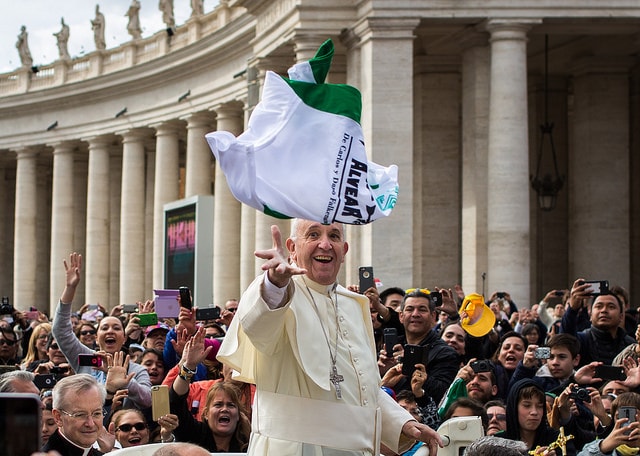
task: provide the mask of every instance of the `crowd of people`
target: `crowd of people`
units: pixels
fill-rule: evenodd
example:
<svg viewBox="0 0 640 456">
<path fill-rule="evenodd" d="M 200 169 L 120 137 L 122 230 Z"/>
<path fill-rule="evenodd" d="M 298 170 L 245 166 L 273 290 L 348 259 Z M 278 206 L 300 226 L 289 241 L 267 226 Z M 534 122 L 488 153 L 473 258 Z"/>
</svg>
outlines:
<svg viewBox="0 0 640 456">
<path fill-rule="evenodd" d="M 124 304 L 107 307 L 85 304 L 75 313 L 71 308 L 82 273 L 82 257 L 74 252 L 64 263 L 65 286 L 52 319 L 42 312 L 13 310 L 0 321 L 0 392 L 38 394 L 42 402 L 42 451 L 56 450 L 63 455 L 105 454 L 118 449 L 153 443 L 188 442 L 211 452 L 246 452 L 251 441 L 259 455 L 262 447 L 305 455 L 309 444 L 328 448 L 337 435 L 315 436 L 294 446 L 282 431 L 263 426 L 310 404 L 332 415 L 336 404 L 362 401 L 362 415 L 367 416 L 367 401 L 374 401 L 398 422 L 390 442 L 377 436 L 377 449 L 349 453 L 354 436 L 339 436 L 342 454 L 420 455 L 442 444 L 435 431 L 447 419 L 465 416 L 480 416 L 486 437 L 468 449 L 492 448 L 504 439 L 521 443 L 501 446 L 514 454 L 629 455 L 640 452 L 640 429 L 636 418 L 640 404 L 640 377 L 637 315 L 624 288 L 616 287 L 594 294 L 588 282 L 578 278 L 569 289 L 549 291 L 537 305 L 517 307 L 507 292 L 496 292 L 485 301 L 496 320 L 482 337 L 471 336 L 463 327 L 459 310 L 465 294 L 461 287 L 426 289 L 336 287 L 335 280 L 342 258 L 337 253 L 344 243 L 340 229 L 302 222 L 295 224 L 287 246 L 293 257 L 284 254 L 279 232 L 273 231 L 275 249 L 255 253 L 265 260 L 264 274 L 251 285 L 241 300 L 229 299 L 216 320 L 197 321 L 195 309 L 181 307 L 179 316 L 142 327 L 140 315 L 154 313 L 154 301 L 140 301 L 132 313 Z M 153 417 L 152 388 L 169 388 L 170 414 Z M 312 364 L 325 352 L 330 361 L 328 378 Z M 350 415 L 335 418 L 341 426 L 356 426 L 365 422 Z M 343 342 L 350 347 L 365 340 L 364 347 L 348 357 L 341 353 Z M 315 319 L 335 323 L 335 329 L 313 328 Z M 363 313 L 349 305 L 348 297 L 363 306 Z M 376 355 L 367 356 L 368 333 Z M 379 392 L 366 390 L 370 380 Z M 342 313 L 349 311 L 352 319 L 348 324 Z M 334 261 L 330 274 L 324 269 Z"/>
</svg>

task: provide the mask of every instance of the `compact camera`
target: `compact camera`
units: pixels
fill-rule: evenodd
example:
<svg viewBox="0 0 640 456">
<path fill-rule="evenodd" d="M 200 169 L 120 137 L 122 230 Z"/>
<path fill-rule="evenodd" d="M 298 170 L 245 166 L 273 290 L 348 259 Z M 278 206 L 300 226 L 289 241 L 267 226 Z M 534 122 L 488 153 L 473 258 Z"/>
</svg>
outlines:
<svg viewBox="0 0 640 456">
<path fill-rule="evenodd" d="M 534 355 L 536 359 L 549 359 L 551 355 L 550 351 L 550 347 L 539 347 L 534 350 Z"/>
<path fill-rule="evenodd" d="M 590 392 L 585 388 L 580 387 L 578 386 L 574 386 L 571 390 L 569 397 L 574 399 L 578 399 L 584 402 L 590 403 L 591 401 Z"/>
<path fill-rule="evenodd" d="M 487 372 L 492 372 L 494 371 L 494 367 L 492 362 L 488 360 L 479 360 L 471 363 L 471 367 L 474 372 L 474 373 Z"/>
<path fill-rule="evenodd" d="M 1 301 L 0 310 L 0 315 L 12 315 L 14 310 L 13 306 L 10 303 L 9 297 L 7 296 L 3 296 Z"/>
</svg>

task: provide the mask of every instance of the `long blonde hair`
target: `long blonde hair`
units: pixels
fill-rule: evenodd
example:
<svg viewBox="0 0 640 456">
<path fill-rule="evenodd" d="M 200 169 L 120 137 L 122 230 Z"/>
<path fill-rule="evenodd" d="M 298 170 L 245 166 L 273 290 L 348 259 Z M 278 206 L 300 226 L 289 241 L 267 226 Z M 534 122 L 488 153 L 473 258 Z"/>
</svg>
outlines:
<svg viewBox="0 0 640 456">
<path fill-rule="evenodd" d="M 39 337 L 44 333 L 51 335 L 51 323 L 46 323 L 42 323 L 35 327 L 29 340 L 27 353 L 22 363 L 23 366 L 28 367 L 32 362 L 40 360 L 39 354 L 36 346 Z"/>
</svg>

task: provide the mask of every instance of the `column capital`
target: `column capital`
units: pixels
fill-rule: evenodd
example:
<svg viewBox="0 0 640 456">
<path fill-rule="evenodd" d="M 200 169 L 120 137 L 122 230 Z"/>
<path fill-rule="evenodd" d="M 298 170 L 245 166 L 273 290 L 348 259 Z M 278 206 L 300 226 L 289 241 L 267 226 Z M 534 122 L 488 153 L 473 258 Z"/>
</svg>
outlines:
<svg viewBox="0 0 640 456">
<path fill-rule="evenodd" d="M 80 141 L 72 140 L 67 141 L 57 141 L 46 144 L 53 149 L 52 155 L 60 155 L 70 153 L 74 154 L 78 149 L 81 143 Z"/>
<path fill-rule="evenodd" d="M 532 27 L 542 24 L 542 19 L 518 18 L 497 18 L 487 20 L 483 25 L 484 29 L 491 33 L 490 41 L 503 40 L 511 40 L 526 39 L 527 34 Z"/>
<path fill-rule="evenodd" d="M 416 18 L 392 18 L 370 17 L 362 21 L 354 27 L 353 31 L 356 35 L 360 36 L 363 42 L 369 40 L 378 38 L 389 39 L 415 39 L 415 29 L 420 25 L 420 20 Z"/>
<path fill-rule="evenodd" d="M 116 131 L 115 134 L 121 137 L 123 143 L 135 142 L 152 138 L 154 133 L 153 129 L 144 127 L 146 128 L 134 128 Z"/>
<path fill-rule="evenodd" d="M 39 148 L 31 146 L 25 146 L 27 147 L 20 148 L 15 150 L 17 160 L 24 159 L 33 158 L 37 158 L 40 153 L 40 152 Z"/>
<path fill-rule="evenodd" d="M 204 127 L 211 128 L 215 120 L 215 115 L 209 111 L 202 111 L 194 113 L 181 117 L 181 120 L 185 120 L 187 123 L 187 129 L 197 128 Z"/>
<path fill-rule="evenodd" d="M 242 117 L 244 114 L 244 110 L 245 108 L 243 103 L 238 101 L 234 101 L 214 106 L 213 110 L 216 116 L 216 120 L 226 119 L 227 118 Z"/>
<path fill-rule="evenodd" d="M 185 126 L 185 122 L 177 120 L 171 120 L 164 122 L 160 122 L 150 125 L 150 127 L 156 130 L 156 136 L 160 136 L 171 135 L 176 134 L 184 130 Z"/>
<path fill-rule="evenodd" d="M 291 38 L 294 44 L 294 52 L 296 57 L 296 61 L 299 62 L 307 61 L 313 57 L 320 46 L 326 39 L 326 35 L 318 33 L 300 32 L 296 31 L 293 37 Z"/>
<path fill-rule="evenodd" d="M 109 147 L 115 144 L 118 140 L 117 136 L 110 134 L 104 135 L 98 135 L 85 138 L 82 138 L 82 140 L 88 142 L 89 146 L 89 149 L 101 147 Z"/>
</svg>

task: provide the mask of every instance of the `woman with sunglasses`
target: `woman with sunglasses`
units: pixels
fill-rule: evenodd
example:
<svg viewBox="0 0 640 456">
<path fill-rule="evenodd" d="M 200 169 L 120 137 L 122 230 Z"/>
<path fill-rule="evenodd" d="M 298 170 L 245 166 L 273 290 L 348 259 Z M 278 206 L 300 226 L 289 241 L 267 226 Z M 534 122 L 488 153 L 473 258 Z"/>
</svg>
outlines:
<svg viewBox="0 0 640 456">
<path fill-rule="evenodd" d="M 126 448 L 134 446 L 144 445 L 150 443 L 150 432 L 149 427 L 142 412 L 136 409 L 121 409 L 114 413 L 108 428 L 109 432 L 115 436 L 117 442 L 116 447 Z"/>
<path fill-rule="evenodd" d="M 75 330 L 75 334 L 82 344 L 92 349 L 96 349 L 97 331 L 91 322 L 84 320 L 80 320 Z"/>
<path fill-rule="evenodd" d="M 46 345 L 46 349 L 47 359 L 35 363 L 30 370 L 37 375 L 55 374 L 57 380 L 63 377 L 73 374 L 73 372 L 66 358 L 52 335 L 49 335 Z"/>
</svg>

